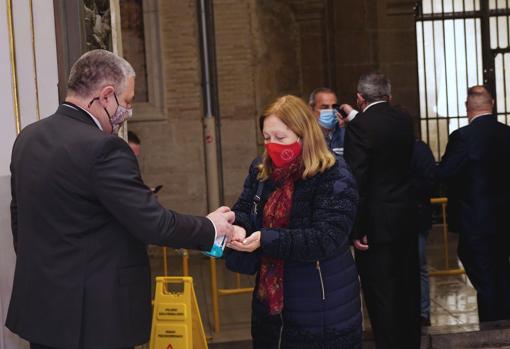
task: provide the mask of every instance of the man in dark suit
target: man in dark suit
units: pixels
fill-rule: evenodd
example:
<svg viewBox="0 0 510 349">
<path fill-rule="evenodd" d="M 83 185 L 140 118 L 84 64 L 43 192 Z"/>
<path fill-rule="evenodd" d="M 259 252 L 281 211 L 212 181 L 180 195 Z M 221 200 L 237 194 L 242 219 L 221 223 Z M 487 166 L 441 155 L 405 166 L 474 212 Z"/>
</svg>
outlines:
<svg viewBox="0 0 510 349">
<path fill-rule="evenodd" d="M 450 230 L 459 233 L 458 255 L 470 280 L 477 291 L 479 322 L 510 319 L 510 210 L 510 127 L 497 121 L 497 117 L 492 113 L 494 102 L 486 88 L 482 86 L 474 86 L 469 89 L 466 104 L 469 125 L 458 129 L 450 135 L 446 150 L 440 165 L 439 174 L 447 186 L 448 205 L 449 209 L 448 221 Z"/>
<path fill-rule="evenodd" d="M 234 214 L 227 208 L 221 208 L 205 217 L 181 215 L 163 208 L 141 179 L 136 158 L 126 142 L 114 134 L 122 123 L 131 113 L 131 105 L 134 95 L 134 70 L 128 62 L 108 51 L 94 50 L 83 55 L 71 69 L 66 100 L 54 114 L 25 128 L 17 138 L 13 149 L 11 167 L 12 192 L 11 213 L 13 234 L 17 256 L 13 290 L 6 324 L 9 329 L 31 342 L 31 348 L 90 349 L 127 348 L 148 341 L 151 324 L 151 285 L 149 261 L 145 246 L 151 244 L 206 250 L 210 249 L 216 236 L 232 236 Z"/>
<path fill-rule="evenodd" d="M 362 75 L 358 83 L 357 104 L 362 111 L 349 123 L 346 133 L 344 157 L 350 166 L 357 181 L 360 199 L 356 223 L 353 229 L 352 237 L 356 251 L 356 261 L 377 348 L 419 348 L 420 341 L 419 287 L 418 248 L 417 229 L 415 220 L 416 210 L 410 190 L 410 168 L 414 142 L 414 135 L 412 121 L 409 115 L 390 106 L 391 88 L 389 80 L 379 72 Z M 352 107 L 343 104 L 344 111 L 352 117 Z"/>
</svg>

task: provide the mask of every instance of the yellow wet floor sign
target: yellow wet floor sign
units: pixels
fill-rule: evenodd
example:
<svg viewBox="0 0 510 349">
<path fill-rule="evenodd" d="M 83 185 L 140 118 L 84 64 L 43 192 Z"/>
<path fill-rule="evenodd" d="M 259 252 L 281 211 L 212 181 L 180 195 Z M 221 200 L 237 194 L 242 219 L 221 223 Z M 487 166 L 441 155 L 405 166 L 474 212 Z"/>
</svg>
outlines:
<svg viewBox="0 0 510 349">
<path fill-rule="evenodd" d="M 208 348 L 199 310 L 193 286 L 193 282 L 191 277 L 157 277 L 153 312 L 152 327 L 150 343 L 150 349 L 206 349 Z"/>
</svg>

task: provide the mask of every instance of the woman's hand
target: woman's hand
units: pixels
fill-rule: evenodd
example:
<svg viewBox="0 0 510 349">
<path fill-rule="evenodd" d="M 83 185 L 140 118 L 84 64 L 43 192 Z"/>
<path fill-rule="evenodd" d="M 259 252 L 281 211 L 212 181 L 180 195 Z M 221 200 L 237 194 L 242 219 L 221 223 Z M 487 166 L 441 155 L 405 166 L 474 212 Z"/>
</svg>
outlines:
<svg viewBox="0 0 510 349">
<path fill-rule="evenodd" d="M 246 233 L 245 229 L 239 226 L 235 225 L 234 226 L 234 233 L 232 238 L 231 241 L 235 241 L 242 242 L 246 237 Z"/>
<path fill-rule="evenodd" d="M 260 246 L 260 242 L 261 232 L 257 231 L 253 233 L 248 237 L 242 241 L 232 241 L 227 244 L 228 247 L 238 251 L 245 252 L 252 252 L 259 248 Z"/>
</svg>

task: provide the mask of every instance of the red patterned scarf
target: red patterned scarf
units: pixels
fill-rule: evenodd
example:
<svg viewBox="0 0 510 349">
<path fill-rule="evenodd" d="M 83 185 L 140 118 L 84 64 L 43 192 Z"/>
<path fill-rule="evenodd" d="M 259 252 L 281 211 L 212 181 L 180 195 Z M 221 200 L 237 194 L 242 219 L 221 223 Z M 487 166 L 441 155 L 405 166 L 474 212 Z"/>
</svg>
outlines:
<svg viewBox="0 0 510 349">
<path fill-rule="evenodd" d="M 292 205 L 292 200 L 295 182 L 301 178 L 303 172 L 302 163 L 302 159 L 299 155 L 289 166 L 273 169 L 272 177 L 277 189 L 272 193 L 264 207 L 263 218 L 263 226 L 267 228 L 284 228 L 289 224 Z M 266 256 L 262 256 L 259 274 L 259 283 L 257 291 L 257 295 L 258 299 L 267 304 L 271 315 L 280 314 L 283 308 L 283 285 L 284 261 L 280 259 Z"/>
</svg>

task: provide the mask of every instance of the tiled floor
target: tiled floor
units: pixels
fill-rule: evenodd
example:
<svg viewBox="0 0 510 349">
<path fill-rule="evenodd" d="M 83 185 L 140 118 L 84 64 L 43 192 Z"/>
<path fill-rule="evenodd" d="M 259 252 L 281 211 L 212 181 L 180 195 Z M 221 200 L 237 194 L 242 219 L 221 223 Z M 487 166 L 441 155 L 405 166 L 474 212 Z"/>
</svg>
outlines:
<svg viewBox="0 0 510 349">
<path fill-rule="evenodd" d="M 451 325 L 478 324 L 477 304 L 476 299 L 476 293 L 466 280 L 465 276 L 449 276 L 451 277 L 431 278 L 431 326 Z"/>
<path fill-rule="evenodd" d="M 478 324 L 476 293 L 465 274 L 463 275 L 430 277 L 431 321 L 431 326 Z M 427 248 L 427 254 L 430 271 L 444 270 L 446 268 L 444 252 L 443 234 L 441 230 L 441 226 L 435 226 L 429 236 Z M 453 234 L 448 234 L 448 252 L 449 256 L 448 267 L 452 269 L 463 268 L 456 256 L 457 235 Z"/>
<path fill-rule="evenodd" d="M 251 294 L 244 294 L 220 297 L 219 305 L 220 309 L 221 329 L 220 333 L 214 333 L 211 300 L 210 271 L 210 260 L 198 253 L 192 253 L 190 260 L 190 273 L 194 280 L 195 289 L 206 334 L 213 343 L 242 342 L 250 339 L 250 304 Z M 466 328 L 477 329 L 478 321 L 476 299 L 476 293 L 464 274 L 454 276 L 430 277 L 431 316 L 431 326 L 458 325 L 466 325 Z M 429 237 L 427 252 L 430 270 L 444 270 L 446 265 L 444 258 L 443 239 L 440 225 L 434 227 Z M 235 274 L 226 271 L 221 260 L 218 260 L 218 286 L 226 288 L 235 287 L 236 283 Z M 449 268 L 459 268 L 459 263 L 456 257 L 456 249 L 457 237 L 449 233 L 448 264 Z M 181 275 L 182 257 L 172 250 L 169 259 L 169 270 L 171 275 Z M 154 275 L 161 275 L 163 270 L 160 248 L 151 248 Z M 241 276 L 241 287 L 247 287 L 252 286 L 254 280 L 250 277 Z M 365 328 L 369 327 L 365 316 Z M 236 348 L 240 348 L 239 344 Z"/>
</svg>

